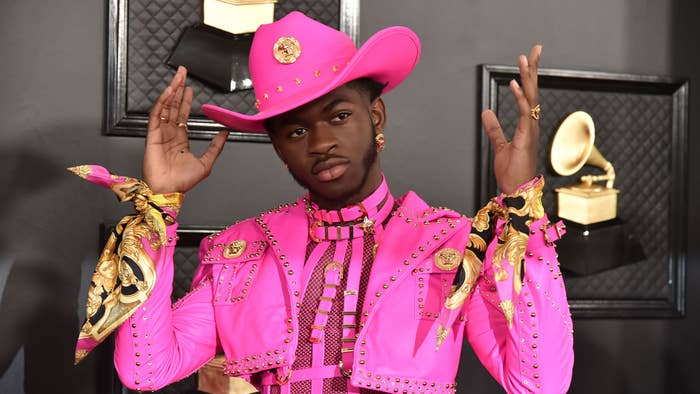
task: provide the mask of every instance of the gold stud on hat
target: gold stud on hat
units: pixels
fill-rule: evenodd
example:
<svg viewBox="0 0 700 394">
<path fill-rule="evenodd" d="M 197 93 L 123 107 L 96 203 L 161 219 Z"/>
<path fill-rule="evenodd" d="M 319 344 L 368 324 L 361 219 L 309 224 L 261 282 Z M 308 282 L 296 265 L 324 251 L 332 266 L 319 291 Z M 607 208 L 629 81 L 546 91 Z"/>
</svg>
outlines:
<svg viewBox="0 0 700 394">
<path fill-rule="evenodd" d="M 273 55 L 277 61 L 283 64 L 289 64 L 293 63 L 297 60 L 301 53 L 301 47 L 299 41 L 293 37 L 289 36 L 285 36 L 279 38 L 275 43 L 273 47 Z"/>
</svg>

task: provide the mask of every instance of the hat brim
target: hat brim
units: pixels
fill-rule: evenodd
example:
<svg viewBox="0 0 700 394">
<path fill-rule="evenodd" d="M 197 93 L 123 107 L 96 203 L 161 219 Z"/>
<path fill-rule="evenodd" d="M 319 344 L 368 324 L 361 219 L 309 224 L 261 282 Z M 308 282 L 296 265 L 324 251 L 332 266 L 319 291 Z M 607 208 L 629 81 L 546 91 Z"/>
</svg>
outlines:
<svg viewBox="0 0 700 394">
<path fill-rule="evenodd" d="M 236 112 L 214 105 L 206 104 L 202 105 L 202 112 L 211 119 L 229 128 L 239 131 L 259 133 L 266 133 L 264 125 L 265 120 L 289 111 L 308 103 L 324 95 L 350 81 L 360 78 L 369 78 L 386 85 L 381 93 L 386 93 L 400 84 L 411 72 L 419 60 L 421 49 L 420 42 L 416 34 L 410 29 L 400 26 L 394 26 L 380 31 L 375 34 L 363 44 L 336 77 L 323 87 L 310 92 L 306 91 L 289 97 L 270 108 L 253 115 L 249 115 Z"/>
</svg>

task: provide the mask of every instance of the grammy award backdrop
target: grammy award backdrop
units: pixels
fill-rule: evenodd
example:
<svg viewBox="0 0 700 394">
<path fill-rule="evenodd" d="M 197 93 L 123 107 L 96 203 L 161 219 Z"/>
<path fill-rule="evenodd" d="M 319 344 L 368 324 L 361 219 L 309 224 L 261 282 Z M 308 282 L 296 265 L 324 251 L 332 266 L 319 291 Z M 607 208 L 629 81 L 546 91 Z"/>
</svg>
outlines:
<svg viewBox="0 0 700 394">
<path fill-rule="evenodd" d="M 563 219 L 567 225 L 567 235 L 556 244 L 574 317 L 676 317 L 684 314 L 684 273 L 686 249 L 687 162 L 686 158 L 688 83 L 662 77 L 551 69 L 541 69 L 539 79 L 541 112 L 538 172 L 544 174 L 546 182 L 543 198 L 545 210 L 551 219 Z M 517 107 L 508 90 L 509 80 L 518 78 L 518 69 L 506 66 L 482 65 L 482 110 L 489 108 L 495 111 L 505 132 L 513 132 L 518 117 Z M 499 192 L 492 176 L 492 152 L 487 139 L 483 138 L 481 163 L 480 202 Z"/>
<path fill-rule="evenodd" d="M 149 110 L 167 84 L 177 65 L 172 58 L 179 54 L 173 52 L 183 38 L 183 34 L 205 22 L 204 0 L 109 0 L 107 69 L 108 83 L 105 134 L 124 136 L 145 136 Z M 200 110 L 201 104 L 210 103 L 242 113 L 255 113 L 255 97 L 252 90 L 252 84 L 245 84 L 234 91 L 222 90 L 204 79 L 192 78 L 192 73 L 186 82 L 194 89 L 193 110 L 188 123 L 190 139 L 210 139 L 224 127 L 204 117 Z M 345 32 L 357 43 L 359 35 L 359 0 L 275 0 L 272 19 L 276 20 L 295 10 L 303 12 L 310 17 Z M 229 140 L 257 142 L 270 142 L 265 134 L 234 131 L 229 134 Z M 246 41 L 246 34 L 233 37 L 232 51 L 246 55 L 241 67 L 247 70 L 247 50 L 240 41 Z M 191 48 L 211 45 L 212 49 L 227 45 L 199 39 Z M 250 0 L 228 0 L 221 3 L 255 3 Z M 209 38 L 216 39 L 231 33 L 220 31 Z M 205 30 L 198 30 L 202 35 L 212 31 L 212 27 Z"/>
</svg>

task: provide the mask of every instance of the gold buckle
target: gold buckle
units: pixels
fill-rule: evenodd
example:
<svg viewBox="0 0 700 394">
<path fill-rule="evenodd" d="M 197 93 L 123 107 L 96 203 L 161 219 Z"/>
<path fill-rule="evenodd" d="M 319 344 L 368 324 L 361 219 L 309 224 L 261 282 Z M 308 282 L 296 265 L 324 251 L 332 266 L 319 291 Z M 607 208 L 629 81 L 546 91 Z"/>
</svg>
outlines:
<svg viewBox="0 0 700 394">
<path fill-rule="evenodd" d="M 352 370 L 351 369 L 347 371 L 344 369 L 344 365 L 342 360 L 340 360 L 339 363 L 339 368 L 342 376 L 346 378 L 350 379 L 352 374 Z"/>
<path fill-rule="evenodd" d="M 277 384 L 281 386 L 287 384 L 289 381 L 291 376 L 292 370 L 293 369 L 289 369 L 286 375 L 280 377 L 279 375 L 275 374 L 275 380 Z"/>
<path fill-rule="evenodd" d="M 547 227 L 546 227 L 541 231 L 543 232 L 543 236 L 546 246 L 552 246 L 553 244 L 549 239 L 549 238 L 546 231 L 547 229 Z"/>
<path fill-rule="evenodd" d="M 318 221 L 314 221 L 309 228 L 309 236 L 311 240 L 317 243 L 320 243 L 322 240 L 315 236 L 314 233 L 315 228 L 321 226 L 322 224 L 322 222 Z"/>
<path fill-rule="evenodd" d="M 332 261 L 326 265 L 324 269 L 324 277 L 327 272 L 333 268 L 337 268 L 338 270 L 339 279 L 343 279 L 343 272 L 344 268 L 342 264 L 340 262 Z"/>
<path fill-rule="evenodd" d="M 557 234 L 557 237 L 561 239 L 562 235 L 561 231 L 566 229 L 566 225 L 562 222 L 559 222 L 554 224 L 554 227 Z M 560 227 L 558 224 L 561 224 L 561 229 Z"/>
</svg>

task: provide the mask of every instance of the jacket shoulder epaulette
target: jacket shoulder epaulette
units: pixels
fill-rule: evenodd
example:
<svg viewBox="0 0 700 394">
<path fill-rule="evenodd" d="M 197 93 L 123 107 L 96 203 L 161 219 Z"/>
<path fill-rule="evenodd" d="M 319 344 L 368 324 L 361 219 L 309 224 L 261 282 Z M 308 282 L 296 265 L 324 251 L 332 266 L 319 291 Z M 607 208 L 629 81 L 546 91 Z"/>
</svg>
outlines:
<svg viewBox="0 0 700 394">
<path fill-rule="evenodd" d="M 212 264 L 224 262 L 228 262 L 232 263 L 259 258 L 266 247 L 267 243 L 264 235 L 256 224 L 254 218 L 249 218 L 236 223 L 206 237 L 200 242 L 199 257 L 201 264 Z"/>
</svg>

